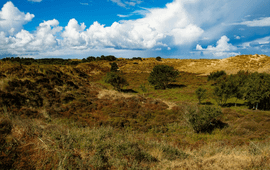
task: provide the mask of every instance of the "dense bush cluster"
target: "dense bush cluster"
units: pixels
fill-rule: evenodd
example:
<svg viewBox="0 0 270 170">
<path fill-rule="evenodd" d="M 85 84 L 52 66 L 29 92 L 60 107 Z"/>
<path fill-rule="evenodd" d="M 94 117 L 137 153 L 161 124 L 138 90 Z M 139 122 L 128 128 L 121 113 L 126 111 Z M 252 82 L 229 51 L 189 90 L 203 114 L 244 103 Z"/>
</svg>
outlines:
<svg viewBox="0 0 270 170">
<path fill-rule="evenodd" d="M 117 58 L 115 56 L 111 55 L 106 56 L 102 55 L 100 57 L 96 57 L 90 56 L 85 59 L 84 57 L 82 60 L 83 63 L 86 62 L 98 61 L 102 60 L 111 61 L 115 61 Z"/>
<path fill-rule="evenodd" d="M 213 93 L 214 97 L 219 105 L 224 105 L 226 104 L 228 99 L 234 97 L 241 100 L 245 99 L 250 107 L 251 108 L 269 110 L 270 108 L 270 88 L 269 90 L 270 84 L 270 75 L 266 73 L 257 73 L 259 72 L 250 73 L 246 71 L 239 71 L 237 74 L 233 75 L 229 75 L 229 76 L 224 74 L 220 77 L 216 79 L 214 91 Z"/>
<path fill-rule="evenodd" d="M 9 62 L 17 63 L 25 65 L 30 65 L 35 63 L 36 64 L 48 64 L 65 65 L 76 65 L 80 63 L 80 61 L 73 61 L 70 59 L 54 58 L 44 58 L 40 59 L 26 58 L 13 57 L 9 58 L 4 58 L 0 60 L 5 61 L 11 61 Z"/>
</svg>

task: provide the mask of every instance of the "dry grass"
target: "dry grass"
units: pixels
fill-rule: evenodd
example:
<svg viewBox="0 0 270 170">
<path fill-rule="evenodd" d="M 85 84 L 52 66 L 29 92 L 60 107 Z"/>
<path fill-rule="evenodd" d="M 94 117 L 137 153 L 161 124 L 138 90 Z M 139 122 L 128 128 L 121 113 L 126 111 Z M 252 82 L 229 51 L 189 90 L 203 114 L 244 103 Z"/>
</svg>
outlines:
<svg viewBox="0 0 270 170">
<path fill-rule="evenodd" d="M 197 101 L 193 94 L 197 87 L 201 86 L 211 91 L 211 85 L 206 81 L 206 77 L 201 77 L 193 73 L 206 74 L 218 70 L 224 70 L 228 73 L 234 73 L 240 69 L 247 69 L 253 71 L 269 72 L 270 57 L 257 55 L 240 56 L 219 60 L 192 60 L 164 59 L 157 61 L 153 58 L 133 61 L 124 59 L 116 61 L 130 85 L 126 90 L 134 90 L 139 93 L 127 93 L 117 92 L 104 87 L 107 85 L 100 82 L 110 67 L 109 61 L 101 61 L 89 63 L 83 63 L 76 66 L 60 65 L 20 65 L 0 61 L 0 72 L 8 77 L 0 77 L 0 91 L 14 95 L 18 93 L 30 99 L 35 99 L 35 95 L 30 97 L 29 92 L 35 92 L 43 98 L 44 102 L 42 108 L 23 103 L 20 107 L 1 106 L 0 111 L 0 162 L 10 166 L 6 169 L 126 169 L 260 169 L 270 169 L 270 145 L 269 138 L 270 118 L 269 111 L 253 111 L 240 107 L 223 108 L 220 120 L 229 126 L 222 129 L 216 129 L 211 133 L 195 133 L 185 117 L 187 105 L 195 104 Z M 146 84 L 147 78 L 153 67 L 158 64 L 164 64 L 173 66 L 182 72 L 176 83 L 177 87 L 165 90 L 155 90 Z M 27 87 L 16 87 L 14 91 L 9 92 L 7 86 L 10 81 L 17 79 L 22 81 L 29 80 L 34 83 L 41 79 L 38 74 L 63 80 L 63 86 L 51 81 L 47 85 L 40 83 L 32 90 Z M 152 98 L 143 97 L 140 88 L 140 84 L 145 84 L 147 89 L 145 96 Z M 58 77 L 56 73 L 62 72 Z"/>
<path fill-rule="evenodd" d="M 270 73 L 270 58 L 265 55 L 259 55 L 244 55 L 238 56 L 222 59 L 162 59 L 162 61 L 156 61 L 155 58 L 148 58 L 141 61 L 135 61 L 139 64 L 133 64 L 134 61 L 127 60 L 121 61 L 120 68 L 123 72 L 128 73 L 150 73 L 154 66 L 159 64 L 163 64 L 167 65 L 172 66 L 178 70 L 181 71 L 193 73 L 197 73 L 201 75 L 208 75 L 212 72 L 216 71 L 225 70 L 229 74 L 234 74 L 241 70 L 248 70 L 252 72 L 256 71 Z"/>
<path fill-rule="evenodd" d="M 239 147 L 232 147 L 220 146 L 220 143 L 211 143 L 204 146 L 198 150 L 193 151 L 183 150 L 187 153 L 191 155 L 189 158 L 182 161 L 165 162 L 161 163 L 162 169 L 191 169 L 189 170 L 198 169 L 212 170 L 227 169 L 270 169 L 270 147 L 269 143 L 259 146 L 254 143 L 249 143 L 251 144 Z"/>
<path fill-rule="evenodd" d="M 100 99 L 107 99 L 114 100 L 124 98 L 128 98 L 133 96 L 137 96 L 133 94 L 122 93 L 124 92 L 119 92 L 114 90 L 102 89 L 101 91 L 100 89 L 98 96 L 96 96 Z"/>
</svg>

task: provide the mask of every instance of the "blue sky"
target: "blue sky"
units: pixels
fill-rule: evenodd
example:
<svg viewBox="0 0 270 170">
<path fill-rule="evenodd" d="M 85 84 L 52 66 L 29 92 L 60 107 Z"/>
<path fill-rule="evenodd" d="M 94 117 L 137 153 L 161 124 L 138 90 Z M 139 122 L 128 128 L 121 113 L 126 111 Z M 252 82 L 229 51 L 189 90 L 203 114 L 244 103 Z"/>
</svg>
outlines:
<svg viewBox="0 0 270 170">
<path fill-rule="evenodd" d="M 41 58 L 55 57 L 56 58 L 85 58 L 89 56 L 112 55 L 119 57 L 129 58 L 136 57 L 153 57 L 160 56 L 164 58 L 212 58 L 217 59 L 224 58 L 241 54 L 265 54 L 270 56 L 270 5 L 268 0 L 165 0 L 74 0 L 70 1 L 66 0 L 14 0 L 8 1 L 2 0 L 0 3 L 0 58 L 10 56 Z"/>
</svg>

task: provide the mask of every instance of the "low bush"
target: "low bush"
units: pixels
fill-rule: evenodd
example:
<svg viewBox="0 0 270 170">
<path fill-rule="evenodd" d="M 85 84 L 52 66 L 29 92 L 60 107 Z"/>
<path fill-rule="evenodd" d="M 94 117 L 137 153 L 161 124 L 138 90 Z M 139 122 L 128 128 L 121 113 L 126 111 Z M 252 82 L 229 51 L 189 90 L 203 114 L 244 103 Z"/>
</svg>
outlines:
<svg viewBox="0 0 270 170">
<path fill-rule="evenodd" d="M 209 76 L 208 77 L 208 81 L 212 80 L 216 80 L 220 77 L 227 74 L 226 73 L 224 70 L 220 70 L 222 71 L 211 72 Z"/>
<path fill-rule="evenodd" d="M 120 76 L 120 75 L 113 72 L 109 72 L 109 74 L 108 72 L 105 78 L 105 83 L 107 83 L 111 84 L 114 88 L 115 90 L 120 91 L 123 87 L 128 85 L 128 83 L 126 79 Z"/>
<path fill-rule="evenodd" d="M 216 124 L 214 123 L 219 122 L 217 119 L 222 113 L 220 108 L 209 106 L 203 106 L 205 107 L 193 108 L 188 108 L 188 111 L 187 118 L 192 127 L 196 133 L 205 132 L 211 132 L 215 127 L 216 129 Z"/>
<path fill-rule="evenodd" d="M 206 98 L 206 92 L 207 90 L 200 87 L 195 91 L 197 92 L 195 92 L 197 97 L 199 101 L 199 104 L 201 104 L 201 101 Z"/>
</svg>

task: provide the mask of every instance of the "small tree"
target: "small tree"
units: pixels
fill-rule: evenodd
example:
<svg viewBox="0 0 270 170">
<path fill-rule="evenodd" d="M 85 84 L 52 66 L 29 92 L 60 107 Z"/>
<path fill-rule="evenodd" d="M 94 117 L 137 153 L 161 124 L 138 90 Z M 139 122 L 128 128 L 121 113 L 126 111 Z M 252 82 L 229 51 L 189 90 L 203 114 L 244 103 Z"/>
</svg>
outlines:
<svg viewBox="0 0 270 170">
<path fill-rule="evenodd" d="M 156 58 L 157 61 L 161 61 L 162 58 L 159 56 L 157 57 Z"/>
<path fill-rule="evenodd" d="M 217 85 L 214 89 L 213 96 L 214 94 L 214 98 L 218 104 L 218 105 L 222 106 L 226 104 L 227 100 L 233 96 L 233 85 L 231 81 L 229 81 L 227 76 L 223 76 L 217 79 Z"/>
<path fill-rule="evenodd" d="M 117 64 L 114 62 L 112 64 L 111 62 L 111 67 L 110 71 L 113 72 L 117 72 L 118 68 L 119 68 Z"/>
<path fill-rule="evenodd" d="M 148 78 L 148 80 L 150 84 L 155 86 L 156 89 L 166 89 L 169 83 L 171 82 L 175 82 L 176 77 L 179 75 L 179 71 L 176 70 L 175 71 L 173 67 L 165 65 L 158 65 L 154 67 Z"/>
<path fill-rule="evenodd" d="M 199 101 L 199 104 L 201 104 L 201 101 L 206 98 L 206 92 L 207 90 L 200 87 L 195 91 L 197 92 L 195 92 L 197 97 Z"/>
<path fill-rule="evenodd" d="M 141 84 L 140 87 L 140 88 L 143 92 L 143 97 L 144 95 L 144 93 L 148 92 L 147 91 L 147 87 L 146 89 L 145 85 Z"/>
<path fill-rule="evenodd" d="M 118 73 L 113 72 L 109 72 L 109 74 L 108 72 L 105 78 L 105 83 L 107 83 L 111 84 L 114 88 L 115 90 L 120 91 L 121 91 L 121 87 L 122 88 L 125 86 L 129 85 L 125 78 L 122 77 L 117 74 Z"/>
</svg>

